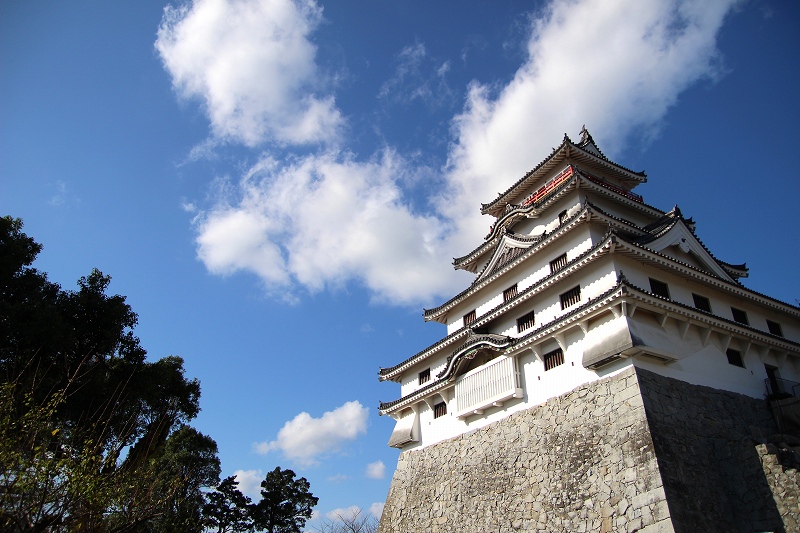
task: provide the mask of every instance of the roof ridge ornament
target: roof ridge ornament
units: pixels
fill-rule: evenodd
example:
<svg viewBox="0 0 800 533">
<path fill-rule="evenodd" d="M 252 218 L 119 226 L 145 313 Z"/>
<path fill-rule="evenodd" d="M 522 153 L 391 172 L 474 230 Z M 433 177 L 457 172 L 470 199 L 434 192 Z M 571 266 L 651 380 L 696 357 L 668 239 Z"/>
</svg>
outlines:
<svg viewBox="0 0 800 533">
<path fill-rule="evenodd" d="M 590 143 L 594 144 L 594 140 L 584 124 L 580 131 L 581 139 L 580 137 L 579 145 L 584 145 Z"/>
</svg>

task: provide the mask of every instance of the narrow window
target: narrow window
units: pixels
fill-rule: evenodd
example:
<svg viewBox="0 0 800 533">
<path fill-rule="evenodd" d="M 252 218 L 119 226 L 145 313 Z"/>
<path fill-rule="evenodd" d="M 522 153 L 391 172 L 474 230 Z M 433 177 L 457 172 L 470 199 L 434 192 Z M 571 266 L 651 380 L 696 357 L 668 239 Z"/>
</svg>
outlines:
<svg viewBox="0 0 800 533">
<path fill-rule="evenodd" d="M 767 320 L 768 331 L 772 334 L 778 336 L 783 337 L 782 327 L 779 323 L 769 320 Z"/>
<path fill-rule="evenodd" d="M 447 406 L 445 402 L 441 402 L 434 405 L 434 418 L 438 418 L 445 415 L 447 412 Z"/>
<path fill-rule="evenodd" d="M 749 325 L 748 317 L 745 311 L 732 307 L 731 308 L 733 319 L 735 321 L 742 324 Z"/>
<path fill-rule="evenodd" d="M 574 305 L 579 302 L 581 298 L 580 291 L 580 286 L 577 286 L 560 295 L 560 299 L 561 305 L 562 310 Z"/>
<path fill-rule="evenodd" d="M 418 384 L 421 385 L 429 381 L 430 379 L 430 368 L 418 373 Z"/>
<path fill-rule="evenodd" d="M 517 296 L 518 292 L 518 288 L 517 284 L 515 284 L 508 288 L 503 291 L 503 302 L 507 302 Z"/>
<path fill-rule="evenodd" d="M 467 326 L 475 322 L 476 320 L 476 310 L 473 310 L 463 316 L 463 326 Z"/>
<path fill-rule="evenodd" d="M 667 284 L 661 281 L 651 278 L 649 278 L 650 287 L 653 294 L 667 299 L 670 299 L 669 289 Z"/>
<path fill-rule="evenodd" d="M 517 326 L 518 334 L 534 326 L 535 322 L 535 316 L 534 311 L 530 311 L 530 312 L 517 319 Z"/>
<path fill-rule="evenodd" d="M 563 268 L 567 265 L 567 254 L 565 253 L 550 262 L 550 268 L 551 274 Z"/>
<path fill-rule="evenodd" d="M 563 364 L 564 360 L 563 352 L 560 348 L 543 355 L 544 360 L 545 372 L 549 370 Z"/>
<path fill-rule="evenodd" d="M 567 215 L 567 210 L 564 210 L 559 213 L 559 224 L 563 224 L 566 220 L 568 218 Z"/>
<path fill-rule="evenodd" d="M 767 375 L 769 387 L 768 392 L 770 394 L 776 394 L 782 392 L 786 392 L 786 390 L 780 390 L 782 389 L 778 372 L 778 368 L 770 365 L 765 365 L 765 370 Z"/>
<path fill-rule="evenodd" d="M 732 349 L 728 349 L 726 352 L 728 362 L 732 365 L 744 368 L 745 366 L 743 362 L 742 355 L 739 350 Z"/>
<path fill-rule="evenodd" d="M 693 302 L 694 300 L 694 305 L 697 309 L 708 312 L 712 312 L 709 298 L 693 293 L 692 292 Z"/>
</svg>

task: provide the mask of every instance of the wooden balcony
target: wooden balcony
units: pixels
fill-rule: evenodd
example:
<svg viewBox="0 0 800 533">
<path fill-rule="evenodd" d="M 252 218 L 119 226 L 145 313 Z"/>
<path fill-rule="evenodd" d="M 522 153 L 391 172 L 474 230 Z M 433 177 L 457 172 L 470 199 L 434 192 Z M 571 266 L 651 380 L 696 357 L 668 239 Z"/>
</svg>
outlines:
<svg viewBox="0 0 800 533">
<path fill-rule="evenodd" d="M 486 408 L 494 406 L 502 406 L 504 402 L 510 399 L 523 397 L 523 392 L 520 375 L 515 358 L 501 356 L 480 367 L 475 369 L 460 377 L 455 385 L 456 413 L 457 418 L 465 418 L 474 414 L 482 414 Z"/>
</svg>

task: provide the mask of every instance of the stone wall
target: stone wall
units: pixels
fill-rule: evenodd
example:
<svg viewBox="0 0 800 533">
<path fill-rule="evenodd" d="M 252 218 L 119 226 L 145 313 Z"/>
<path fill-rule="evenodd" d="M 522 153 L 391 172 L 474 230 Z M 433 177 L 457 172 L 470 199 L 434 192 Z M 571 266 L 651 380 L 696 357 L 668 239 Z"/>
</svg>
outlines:
<svg viewBox="0 0 800 533">
<path fill-rule="evenodd" d="M 639 369 L 637 371 L 644 404 L 672 518 L 676 531 L 725 531 L 730 532 L 781 531 L 783 526 L 753 438 L 753 433 L 770 435 L 777 432 L 774 420 L 766 401 L 667 378 Z"/>
<path fill-rule="evenodd" d="M 650 372 L 632 368 L 622 373 L 584 386 L 544 404 L 513 414 L 498 422 L 426 448 L 401 453 L 380 524 L 379 533 L 547 531 L 580 532 L 745 531 L 796 531 L 798 474 L 763 446 L 757 448 L 751 434 L 774 432 L 774 424 L 764 401 L 669 379 Z"/>
<path fill-rule="evenodd" d="M 668 509 L 635 372 L 631 369 L 616 377 L 599 381 L 470 433 L 419 450 L 405 452 L 400 455 L 380 525 L 379 533 L 546 531 L 580 532 L 585 531 L 671 531 Z"/>
<path fill-rule="evenodd" d="M 756 448 L 762 463 L 762 468 L 776 504 L 776 509 L 787 532 L 800 532 L 800 473 L 800 460 L 796 451 L 792 453 L 785 449 L 781 449 L 772 444 L 759 444 Z"/>
</svg>

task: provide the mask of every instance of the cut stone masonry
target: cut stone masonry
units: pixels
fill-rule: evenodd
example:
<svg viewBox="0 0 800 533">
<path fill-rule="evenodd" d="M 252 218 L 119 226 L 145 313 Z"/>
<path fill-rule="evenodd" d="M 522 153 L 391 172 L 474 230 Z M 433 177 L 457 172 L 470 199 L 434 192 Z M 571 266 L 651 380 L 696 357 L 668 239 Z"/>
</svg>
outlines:
<svg viewBox="0 0 800 533">
<path fill-rule="evenodd" d="M 671 379 L 634 367 L 614 376 L 582 386 L 566 394 L 476 430 L 424 448 L 401 453 L 380 524 L 379 533 L 552 531 L 556 532 L 599 532 L 798 531 L 798 469 L 772 445 L 755 443 L 752 432 L 770 435 L 777 431 L 766 401 Z"/>
</svg>

